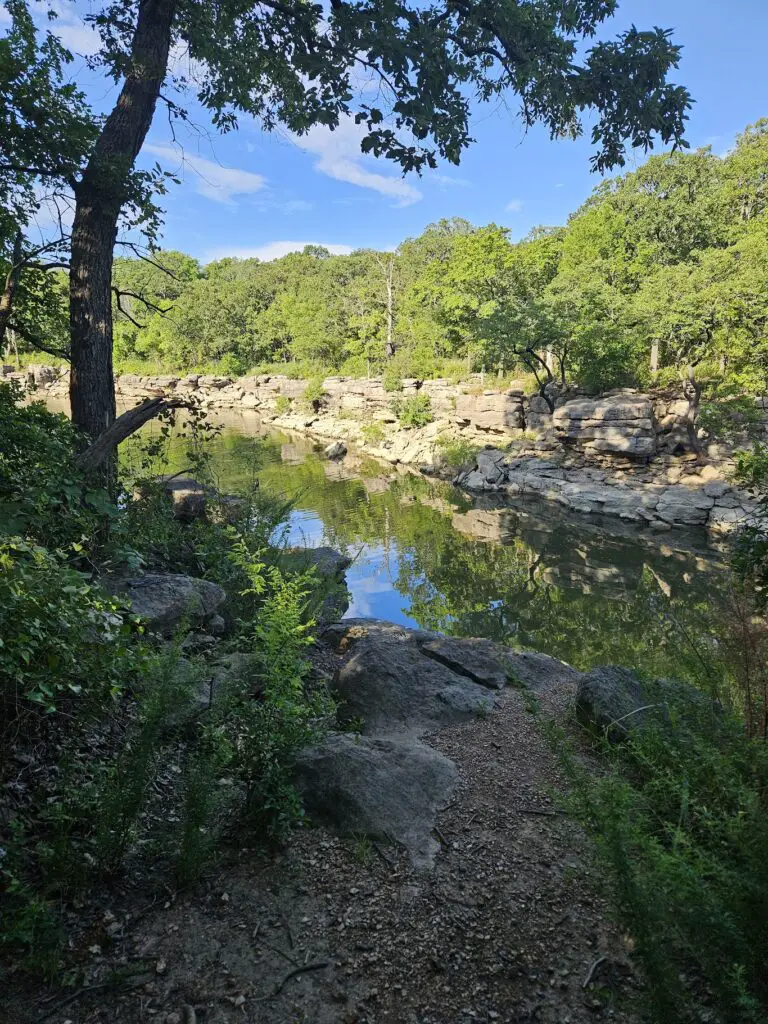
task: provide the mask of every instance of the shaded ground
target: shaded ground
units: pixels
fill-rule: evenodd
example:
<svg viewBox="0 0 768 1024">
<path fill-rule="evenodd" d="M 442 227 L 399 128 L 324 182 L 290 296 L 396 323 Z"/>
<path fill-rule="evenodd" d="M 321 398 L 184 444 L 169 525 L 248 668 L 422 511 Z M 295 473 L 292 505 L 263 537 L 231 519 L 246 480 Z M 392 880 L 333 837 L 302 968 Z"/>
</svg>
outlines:
<svg viewBox="0 0 768 1024">
<path fill-rule="evenodd" d="M 415 872 L 398 850 L 361 839 L 344 840 L 321 828 L 298 832 L 285 853 L 270 861 L 245 848 L 209 874 L 208 881 L 183 896 L 147 894 L 143 886 L 126 895 L 125 904 L 133 907 L 133 920 L 115 905 L 101 924 L 102 935 L 89 952 L 91 984 L 99 985 L 116 969 L 125 977 L 120 986 L 80 992 L 75 1000 L 56 1010 L 66 990 L 46 1001 L 39 991 L 10 1009 L 9 1024 L 47 1019 L 55 1024 L 162 1021 L 172 1024 L 246 1022 L 340 1024 L 450 1024 L 473 1021 L 568 1024 L 597 1020 L 632 1021 L 623 998 L 635 983 L 619 936 L 606 921 L 606 909 L 589 866 L 587 843 L 569 818 L 554 810 L 549 794 L 561 784 L 549 750 L 518 691 L 507 688 L 493 714 L 432 734 L 427 741 L 456 760 L 463 781 L 451 805 L 440 816 L 437 834 L 442 847 L 431 872 Z M 542 699 L 542 710 L 564 720 L 573 704 L 573 690 L 566 684 Z"/>
</svg>

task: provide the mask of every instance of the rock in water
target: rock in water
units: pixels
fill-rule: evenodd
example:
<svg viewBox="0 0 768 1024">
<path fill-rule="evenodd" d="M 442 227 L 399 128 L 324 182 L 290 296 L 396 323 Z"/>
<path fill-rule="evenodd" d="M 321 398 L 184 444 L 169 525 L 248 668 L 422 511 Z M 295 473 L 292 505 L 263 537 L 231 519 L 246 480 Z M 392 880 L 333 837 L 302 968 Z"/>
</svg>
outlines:
<svg viewBox="0 0 768 1024">
<path fill-rule="evenodd" d="M 170 635 L 184 620 L 192 627 L 203 625 L 216 614 L 224 603 L 227 595 L 221 587 L 212 582 L 183 575 L 149 573 L 140 577 L 116 580 L 106 583 L 109 590 L 129 601 L 133 613 L 145 621 L 150 630 Z"/>
<path fill-rule="evenodd" d="M 443 754 L 415 740 L 335 734 L 328 737 L 321 743 L 300 753 L 297 765 L 297 783 L 309 815 L 340 828 L 346 834 L 361 833 L 388 841 L 395 841 L 406 848 L 415 867 L 430 866 L 439 845 L 431 836 L 438 812 L 446 806 L 458 784 L 458 771 L 454 763 Z"/>
<path fill-rule="evenodd" d="M 335 441 L 327 446 L 324 450 L 324 454 L 328 459 L 335 460 L 342 459 L 347 453 L 347 447 L 342 441 Z"/>
</svg>

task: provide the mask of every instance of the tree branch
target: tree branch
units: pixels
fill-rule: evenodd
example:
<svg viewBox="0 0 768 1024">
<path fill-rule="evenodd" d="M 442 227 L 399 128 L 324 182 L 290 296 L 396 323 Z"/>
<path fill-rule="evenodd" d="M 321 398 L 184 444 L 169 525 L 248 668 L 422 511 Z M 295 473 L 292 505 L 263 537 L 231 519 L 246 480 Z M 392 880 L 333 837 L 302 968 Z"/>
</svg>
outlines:
<svg viewBox="0 0 768 1024">
<path fill-rule="evenodd" d="M 19 334 L 22 338 L 39 351 L 44 352 L 57 358 L 61 358 L 70 363 L 70 355 L 68 351 L 54 348 L 48 345 L 26 327 L 15 322 L 8 323 L 8 329 L 12 330 Z"/>
<path fill-rule="evenodd" d="M 77 456 L 76 463 L 87 473 L 91 473 L 98 469 L 110 456 L 112 452 L 119 444 L 141 428 L 147 422 L 168 409 L 181 407 L 187 404 L 184 400 L 161 397 L 153 397 L 145 400 L 138 405 L 119 416 L 90 446 Z"/>
</svg>

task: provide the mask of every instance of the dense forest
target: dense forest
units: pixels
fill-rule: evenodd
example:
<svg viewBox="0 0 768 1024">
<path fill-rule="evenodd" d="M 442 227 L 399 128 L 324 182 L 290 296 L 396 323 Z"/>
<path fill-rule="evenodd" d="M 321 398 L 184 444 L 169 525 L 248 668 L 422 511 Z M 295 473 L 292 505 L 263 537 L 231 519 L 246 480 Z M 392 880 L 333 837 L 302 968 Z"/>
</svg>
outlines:
<svg viewBox="0 0 768 1024">
<path fill-rule="evenodd" d="M 118 366 L 144 361 L 174 370 L 211 365 L 231 375 L 286 362 L 309 376 L 321 370 L 361 376 L 390 366 L 404 376 L 430 376 L 446 371 L 454 359 L 469 368 L 545 370 L 537 354 L 549 351 L 549 369 L 590 388 L 671 381 L 690 365 L 703 377 L 746 391 L 764 392 L 768 378 L 768 120 L 747 127 L 725 158 L 706 149 L 653 156 L 637 170 L 599 185 L 564 227 L 541 227 L 516 244 L 507 229 L 493 224 L 478 228 L 459 218 L 440 221 L 391 252 L 360 250 L 341 256 L 313 246 L 271 262 L 226 259 L 204 266 L 179 252 L 160 252 L 154 264 L 138 258 L 116 260 L 113 281 L 126 295 L 115 308 L 115 349 Z"/>
<path fill-rule="evenodd" d="M 563 227 L 540 227 L 515 244 L 508 229 L 494 224 L 479 228 L 460 218 L 442 220 L 388 253 L 364 248 L 342 256 L 314 246 L 273 261 L 225 259 L 202 266 L 190 256 L 173 251 L 115 259 L 113 278 L 115 357 L 117 368 L 178 370 L 207 367 L 233 376 L 273 367 L 310 377 L 324 371 L 360 376 L 388 369 L 401 376 L 428 376 L 472 370 L 533 371 L 545 379 L 562 377 L 591 388 L 671 382 L 690 369 L 718 390 L 764 392 L 768 379 L 768 119 L 746 128 L 728 154 L 720 158 L 709 149 L 653 155 L 639 169 L 600 184 Z M 49 349 L 66 351 L 69 324 L 64 282 L 49 274 L 28 272 L 18 303 L 21 345 L 44 325 Z"/>
</svg>

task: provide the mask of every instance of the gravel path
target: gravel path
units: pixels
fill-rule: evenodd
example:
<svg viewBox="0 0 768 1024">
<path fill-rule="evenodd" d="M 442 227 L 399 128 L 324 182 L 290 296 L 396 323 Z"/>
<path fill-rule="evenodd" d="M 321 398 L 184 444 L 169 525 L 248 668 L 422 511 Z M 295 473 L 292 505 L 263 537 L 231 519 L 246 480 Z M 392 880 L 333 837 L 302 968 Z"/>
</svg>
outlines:
<svg viewBox="0 0 768 1024">
<path fill-rule="evenodd" d="M 117 939 L 94 973 L 97 978 L 118 967 L 132 977 L 117 990 L 89 991 L 47 1018 L 54 1024 L 161 1021 L 167 1024 L 295 1024 L 462 1024 L 473 1021 L 560 1024 L 610 1020 L 632 1024 L 623 996 L 636 984 L 621 939 L 609 923 L 590 867 L 587 843 L 573 822 L 553 805 L 551 794 L 562 786 L 552 754 L 520 692 L 508 688 L 492 714 L 430 735 L 427 741 L 456 761 L 463 781 L 451 805 L 441 814 L 436 834 L 442 847 L 432 871 L 416 872 L 397 849 L 360 839 L 343 839 L 322 828 L 297 832 L 286 852 L 271 860 L 243 848 L 192 892 L 157 903 L 136 922 L 118 920 Z M 542 700 L 542 712 L 563 721 L 573 705 L 573 692 L 565 685 Z M 17 1020 L 40 1020 L 40 1006 L 34 1014 Z"/>
</svg>

